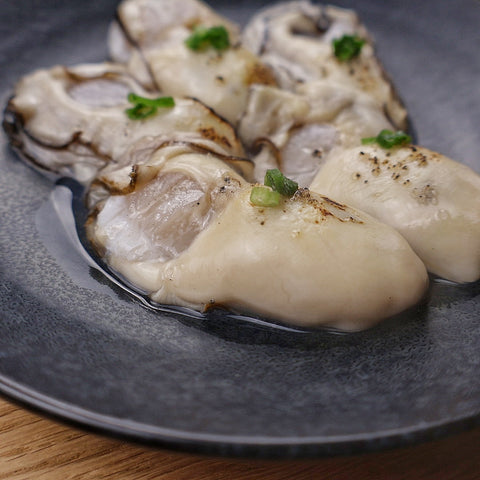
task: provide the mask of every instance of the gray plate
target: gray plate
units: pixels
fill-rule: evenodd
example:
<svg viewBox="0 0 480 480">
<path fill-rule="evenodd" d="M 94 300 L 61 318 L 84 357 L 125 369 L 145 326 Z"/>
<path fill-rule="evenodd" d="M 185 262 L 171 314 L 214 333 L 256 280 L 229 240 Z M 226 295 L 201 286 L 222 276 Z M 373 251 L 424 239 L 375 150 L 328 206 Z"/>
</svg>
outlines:
<svg viewBox="0 0 480 480">
<path fill-rule="evenodd" d="M 480 423 L 480 283 L 460 287 L 433 280 L 429 303 L 363 333 L 351 335 L 296 331 L 216 314 L 206 318 L 192 318 L 175 313 L 153 313 L 101 275 L 79 253 L 51 208 L 65 203 L 64 188 L 57 189 L 54 200 L 49 200 L 53 185 L 17 159 L 2 136 L 0 190 L 0 392 L 64 420 L 135 440 L 185 450 L 234 455 L 271 456 L 312 456 L 366 451 L 412 443 L 469 428 Z M 386 2 L 367 0 L 340 4 L 356 7 L 376 38 L 380 55 L 411 112 L 420 143 L 469 164 L 479 172 L 480 76 L 479 33 L 480 2 L 472 0 L 398 0 Z M 107 24 L 114 12 L 115 0 L 94 1 L 19 0 L 2 5 L 0 54 L 1 102 L 5 103 L 16 79 L 37 67 L 103 60 L 106 55 L 105 39 Z M 217 3 L 222 11 L 243 22 L 258 2 L 236 2 L 234 8 L 226 1 Z"/>
</svg>

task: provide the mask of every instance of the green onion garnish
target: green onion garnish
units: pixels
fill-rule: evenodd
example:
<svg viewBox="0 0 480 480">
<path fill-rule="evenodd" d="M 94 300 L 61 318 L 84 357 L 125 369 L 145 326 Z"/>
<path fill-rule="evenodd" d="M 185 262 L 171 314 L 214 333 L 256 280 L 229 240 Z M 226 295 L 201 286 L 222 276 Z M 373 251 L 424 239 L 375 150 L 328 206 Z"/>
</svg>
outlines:
<svg viewBox="0 0 480 480">
<path fill-rule="evenodd" d="M 393 147 L 411 143 L 412 141 L 411 136 L 402 131 L 398 131 L 394 132 L 388 129 L 384 129 L 375 137 L 362 138 L 362 144 L 369 144 L 376 143 L 382 147 L 382 148 L 389 149 Z"/>
<path fill-rule="evenodd" d="M 298 189 L 298 183 L 292 180 L 283 175 L 279 169 L 271 169 L 266 171 L 264 182 L 265 186 L 254 186 L 251 192 L 250 199 L 251 203 L 257 206 L 270 207 L 274 207 L 279 205 L 282 196 L 288 197 L 292 197 Z"/>
<path fill-rule="evenodd" d="M 365 40 L 355 35 L 345 35 L 338 39 L 334 39 L 332 42 L 335 56 L 341 61 L 347 61 L 359 55 L 364 44 L 365 44 Z"/>
<path fill-rule="evenodd" d="M 171 108 L 175 106 L 174 98 L 170 97 L 161 97 L 153 99 L 147 98 L 131 93 L 128 96 L 128 101 L 134 105 L 133 107 L 125 110 L 128 117 L 133 120 L 139 120 L 144 119 L 155 114 L 158 108 Z"/>
<path fill-rule="evenodd" d="M 281 197 L 280 193 L 269 188 L 265 186 L 254 186 L 251 191 L 250 200 L 251 203 L 257 206 L 266 207 L 274 207 L 279 205 Z"/>
<path fill-rule="evenodd" d="M 185 41 L 188 48 L 195 51 L 205 50 L 210 47 L 220 51 L 227 49 L 230 45 L 229 34 L 227 30 L 224 26 L 215 26 L 210 28 L 201 27 L 197 27 L 194 31 Z"/>
<path fill-rule="evenodd" d="M 291 197 L 298 189 L 298 183 L 284 176 L 282 172 L 278 169 L 271 169 L 266 171 L 264 182 L 265 185 L 270 187 L 284 196 Z"/>
</svg>

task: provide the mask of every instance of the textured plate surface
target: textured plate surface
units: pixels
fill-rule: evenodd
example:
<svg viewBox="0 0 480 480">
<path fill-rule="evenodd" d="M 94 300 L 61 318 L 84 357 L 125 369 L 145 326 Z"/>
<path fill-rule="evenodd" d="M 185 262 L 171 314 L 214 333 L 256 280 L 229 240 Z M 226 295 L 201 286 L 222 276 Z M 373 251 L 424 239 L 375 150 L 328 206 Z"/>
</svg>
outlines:
<svg viewBox="0 0 480 480">
<path fill-rule="evenodd" d="M 54 214 L 49 198 L 53 185 L 17 159 L 1 136 L 0 168 L 0 392 L 60 417 L 90 427 L 167 447 L 220 454 L 266 456 L 308 456 L 357 452 L 408 444 L 468 428 L 480 423 L 480 283 L 461 287 L 433 281 L 429 304 L 363 333 L 351 335 L 299 332 L 238 321 L 219 315 L 202 320 L 148 310 L 105 279 L 77 253 Z M 474 0 L 388 1 L 365 0 L 337 3 L 344 6 L 355 6 L 377 40 L 379 54 L 409 109 L 421 144 L 459 160 L 479 171 L 480 73 L 479 39 L 480 3 Z M 36 68 L 104 60 L 106 29 L 117 2 L 110 0 L 94 2 L 21 0 L 4 4 L 0 21 L 0 99 L 4 105 L 17 78 Z M 224 2 L 213 3 L 224 13 L 242 22 L 263 2 Z"/>
</svg>

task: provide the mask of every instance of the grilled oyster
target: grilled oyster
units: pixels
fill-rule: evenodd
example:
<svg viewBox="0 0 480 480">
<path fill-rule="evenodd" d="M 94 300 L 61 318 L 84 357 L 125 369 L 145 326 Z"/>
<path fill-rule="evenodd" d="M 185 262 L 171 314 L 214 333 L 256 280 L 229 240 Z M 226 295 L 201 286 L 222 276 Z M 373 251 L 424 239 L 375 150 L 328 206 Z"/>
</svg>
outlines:
<svg viewBox="0 0 480 480">
<path fill-rule="evenodd" d="M 429 271 L 442 277 L 457 282 L 471 282 L 480 279 L 480 176 L 470 168 L 428 149 L 412 145 L 388 150 L 375 146 L 364 146 L 347 150 L 331 159 L 324 165 L 311 185 L 311 189 L 353 205 L 392 226 L 403 235 L 426 265 Z"/>
<path fill-rule="evenodd" d="M 108 195 L 98 205 L 88 227 L 90 238 L 113 269 L 146 292 L 156 302 L 186 306 L 200 310 L 216 304 L 245 312 L 253 312 L 293 324 L 312 326 L 324 324 L 347 330 L 356 330 L 367 327 L 416 303 L 424 293 L 428 281 L 424 266 L 402 237 L 389 227 L 360 212 L 304 189 L 274 208 L 254 206 L 250 200 L 251 186 L 214 155 L 203 155 L 184 146 L 171 146 L 157 149 L 148 161 L 135 170 L 133 187 L 122 195 Z"/>
<path fill-rule="evenodd" d="M 280 4 L 266 9 L 252 19 L 243 32 L 243 44 L 274 70 L 279 89 L 257 85 L 252 87 L 246 111 L 239 125 L 239 134 L 250 149 L 261 146 L 255 158 L 257 180 L 261 179 L 266 169 L 276 166 L 302 185 L 309 185 L 324 161 L 342 149 L 358 145 L 362 137 L 369 137 L 384 129 L 407 128 L 407 114 L 375 55 L 371 37 L 354 12 L 329 6 L 319 6 L 303 1 Z M 358 56 L 347 61 L 340 61 L 335 57 L 332 41 L 346 34 L 359 36 L 366 42 Z"/>
<path fill-rule="evenodd" d="M 255 178 L 260 182 L 268 168 L 278 168 L 301 185 L 308 186 L 323 163 L 338 150 L 358 145 L 363 137 L 374 136 L 379 130 L 394 128 L 374 100 L 366 94 L 341 85 L 336 85 L 330 80 L 322 80 L 298 87 L 298 93 L 291 92 L 273 87 L 256 85 L 251 88 L 249 100 L 246 111 L 239 125 L 239 135 L 250 150 L 261 149 L 254 159 L 255 167 Z"/>
<path fill-rule="evenodd" d="M 71 176 L 84 183 L 91 181 L 100 169 L 110 163 L 130 166 L 132 145 L 145 154 L 167 141 L 180 141 L 193 142 L 204 148 L 226 156 L 244 156 L 243 148 L 232 127 L 208 108 L 194 99 L 176 99 L 174 108 L 162 110 L 146 121 L 130 120 L 124 112 L 128 106 L 127 95 L 130 91 L 145 96 L 151 96 L 125 70 L 122 65 L 108 64 L 84 65 L 69 68 L 57 66 L 49 70 L 40 70 L 26 76 L 16 85 L 13 98 L 8 103 L 4 124 L 12 144 L 22 156 L 43 170 L 57 176 Z"/>
<path fill-rule="evenodd" d="M 273 74 L 251 52 L 237 44 L 238 28 L 230 22 L 216 14 L 203 4 L 194 0 L 183 0 L 172 2 L 168 0 L 125 0 L 118 8 L 117 20 L 112 26 L 109 40 L 110 54 L 115 61 L 125 63 L 131 74 L 135 76 L 148 88 L 154 88 L 168 95 L 193 97 L 202 101 L 231 123 L 235 124 L 244 110 L 250 85 L 258 83 L 265 84 L 274 84 Z M 208 27 L 222 25 L 229 31 L 231 47 L 225 50 L 206 49 L 201 51 L 193 51 L 185 45 L 185 41 L 192 33 L 196 26 Z"/>
<path fill-rule="evenodd" d="M 395 128 L 407 129 L 407 113 L 394 88 L 375 54 L 373 39 L 354 11 L 331 6 L 315 5 L 306 1 L 294 1 L 267 8 L 254 16 L 244 29 L 242 36 L 243 45 L 254 53 L 275 72 L 277 81 L 282 88 L 296 91 L 299 86 L 327 78 L 336 84 L 364 92 L 373 98 Z M 345 35 L 355 35 L 366 41 L 358 56 L 346 62 L 339 61 L 334 54 L 332 47 L 332 41 Z"/>
</svg>

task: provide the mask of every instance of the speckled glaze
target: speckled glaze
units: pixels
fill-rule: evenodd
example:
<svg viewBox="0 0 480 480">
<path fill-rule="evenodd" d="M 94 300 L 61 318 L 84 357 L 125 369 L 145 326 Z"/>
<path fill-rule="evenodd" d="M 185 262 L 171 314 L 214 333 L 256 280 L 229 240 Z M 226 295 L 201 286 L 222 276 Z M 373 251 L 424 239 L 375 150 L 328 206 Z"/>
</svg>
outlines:
<svg viewBox="0 0 480 480">
<path fill-rule="evenodd" d="M 30 406 L 85 427 L 165 447 L 216 454 L 271 457 L 299 457 L 353 453 L 408 444 L 455 432 L 480 424 L 480 283 L 462 286 L 433 281 L 429 301 L 364 333 L 344 335 L 324 331 L 306 332 L 243 321 L 219 312 L 203 318 L 150 310 L 109 281 L 83 258 L 69 241 L 60 222 L 55 221 L 49 198 L 53 184 L 18 160 L 1 136 L 0 168 L 0 391 Z M 480 5 L 476 0 L 395 0 L 387 2 L 366 0 L 337 2 L 344 6 L 355 6 L 377 39 L 379 53 L 409 109 L 421 144 L 460 160 L 479 171 L 480 119 L 480 59 L 478 52 Z M 117 2 L 110 0 L 94 2 L 21 0 L 3 5 L 0 21 L 0 100 L 4 105 L 17 78 L 36 68 L 101 60 L 106 57 L 105 32 Z M 211 2 L 224 13 L 243 22 L 260 2 L 230 2 Z"/>
</svg>

